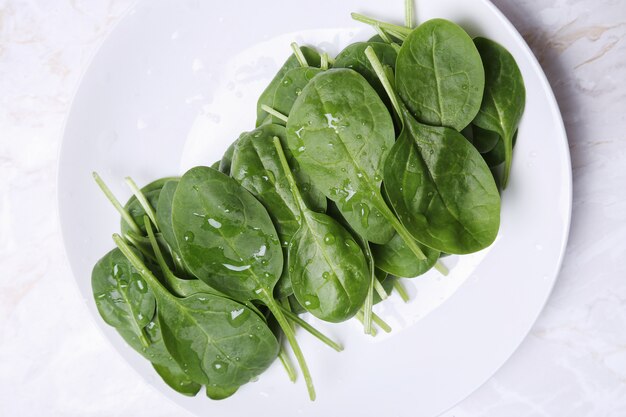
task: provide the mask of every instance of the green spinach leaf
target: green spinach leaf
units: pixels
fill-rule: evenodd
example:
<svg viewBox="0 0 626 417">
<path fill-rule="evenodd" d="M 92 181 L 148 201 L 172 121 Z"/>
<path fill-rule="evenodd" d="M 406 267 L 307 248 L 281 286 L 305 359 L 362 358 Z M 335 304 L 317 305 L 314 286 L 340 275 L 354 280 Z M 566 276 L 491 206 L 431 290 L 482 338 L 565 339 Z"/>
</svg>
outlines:
<svg viewBox="0 0 626 417">
<path fill-rule="evenodd" d="M 186 172 L 181 179 L 174 196 L 172 217 L 175 235 L 184 261 L 194 275 L 212 287 L 240 301 L 259 300 L 267 306 L 280 324 L 297 358 L 304 376 L 311 399 L 316 397 L 309 371 L 294 333 L 273 296 L 273 290 L 282 272 L 283 258 L 279 239 L 268 213 L 260 202 L 234 179 L 207 167 L 196 167 Z"/>
<path fill-rule="evenodd" d="M 474 41 L 484 65 L 485 73 L 485 91 L 480 110 L 473 121 L 474 124 L 480 127 L 497 133 L 503 140 L 504 146 L 505 164 L 502 179 L 502 187 L 506 187 L 509 177 L 512 159 L 513 138 L 525 107 L 525 87 L 521 72 L 513 56 L 503 47 L 497 43 L 485 38 L 478 37 Z"/>
<path fill-rule="evenodd" d="M 278 352 L 278 343 L 275 337 L 264 321 L 248 308 L 233 300 L 213 294 L 200 293 L 184 298 L 175 297 L 166 289 L 119 236 L 113 235 L 117 245 L 148 285 L 156 300 L 158 321 L 166 348 L 183 370 L 195 381 L 207 386 L 232 387 L 244 384 L 264 371 L 276 357 Z"/>
<path fill-rule="evenodd" d="M 440 252 L 423 245 L 419 245 L 426 256 L 424 260 L 417 259 L 410 249 L 406 245 L 400 236 L 396 234 L 389 242 L 383 245 L 371 245 L 371 249 L 374 257 L 376 267 L 387 273 L 400 277 L 409 278 L 416 277 L 423 274 L 432 268 L 439 258 Z"/>
<path fill-rule="evenodd" d="M 338 322 L 344 321 L 354 316 L 364 303 L 369 285 L 369 273 L 368 266 L 361 250 L 348 231 L 330 216 L 310 210 L 302 197 L 282 149 L 279 137 L 274 137 L 274 144 L 282 165 L 283 174 L 287 179 L 300 214 L 300 226 L 289 243 L 288 250 L 288 263 L 294 294 L 301 305 L 315 316 L 325 321 Z"/>
<path fill-rule="evenodd" d="M 262 109 L 262 105 L 272 106 L 275 92 L 287 71 L 301 66 L 294 54 L 292 54 L 285 62 L 268 86 L 263 92 L 259 98 L 257 104 L 257 119 L 256 123 L 257 127 L 264 123 L 269 115 Z M 321 58 L 320 54 L 314 49 L 306 46 L 299 47 L 311 67 L 320 67 Z"/>
<path fill-rule="evenodd" d="M 416 119 L 423 123 L 435 126 L 445 126 L 460 131 L 474 119 L 481 105 L 485 83 L 485 75 L 481 58 L 472 40 L 463 29 L 454 23 L 443 19 L 432 19 L 422 24 L 412 31 L 401 47 L 396 64 L 396 85 L 398 93 Z"/>
</svg>

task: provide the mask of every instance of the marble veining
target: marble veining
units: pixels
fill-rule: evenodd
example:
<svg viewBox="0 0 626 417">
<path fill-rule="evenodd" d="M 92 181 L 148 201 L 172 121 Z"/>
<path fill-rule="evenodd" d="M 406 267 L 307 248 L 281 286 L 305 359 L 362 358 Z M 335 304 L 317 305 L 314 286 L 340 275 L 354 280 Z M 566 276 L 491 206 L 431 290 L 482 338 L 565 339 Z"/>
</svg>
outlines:
<svg viewBox="0 0 626 417">
<path fill-rule="evenodd" d="M 62 124 L 81 74 L 96 46 L 134 1 L 130 0 L 0 0 L 0 272 L 0 416 L 189 416 L 151 388 L 123 362 L 97 330 L 77 292 L 64 255 L 56 213 L 56 163 Z M 626 415 L 626 214 L 626 88 L 623 80 L 626 68 L 626 3 L 622 0 L 494 0 L 522 34 L 542 64 L 560 105 L 569 137 L 574 179 L 574 204 L 570 239 L 563 268 L 549 302 L 526 340 L 501 370 L 474 394 L 443 416 L 448 417 L 622 417 Z"/>
</svg>

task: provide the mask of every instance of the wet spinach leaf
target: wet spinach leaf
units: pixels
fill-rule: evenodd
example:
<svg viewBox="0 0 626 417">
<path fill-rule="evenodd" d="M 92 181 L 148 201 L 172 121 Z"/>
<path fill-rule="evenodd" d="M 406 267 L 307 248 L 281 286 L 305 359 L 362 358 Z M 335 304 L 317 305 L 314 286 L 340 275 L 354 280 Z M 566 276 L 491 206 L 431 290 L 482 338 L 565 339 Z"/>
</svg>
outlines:
<svg viewBox="0 0 626 417">
<path fill-rule="evenodd" d="M 180 393 L 193 396 L 199 391 L 200 385 L 190 379 L 170 356 L 162 340 L 161 332 L 155 317 L 156 305 L 155 297 L 145 281 L 138 272 L 118 249 L 114 249 L 97 262 L 92 273 L 92 287 L 98 311 L 105 322 L 115 328 L 122 338 L 136 351 L 153 363 L 153 367 L 166 383 Z"/>
<path fill-rule="evenodd" d="M 278 321 L 290 344 L 299 363 L 309 390 L 309 396 L 314 399 L 315 393 L 309 371 L 292 329 L 273 297 L 273 290 L 282 272 L 283 258 L 280 243 L 269 214 L 260 202 L 234 179 L 207 167 L 196 167 L 186 172 L 181 179 L 174 196 L 172 217 L 176 239 L 185 263 L 194 275 L 212 287 L 240 301 L 259 300 L 267 306 Z"/>
<path fill-rule="evenodd" d="M 389 44 L 378 42 L 358 42 L 350 45 L 340 52 L 335 61 L 334 68 L 350 68 L 362 75 L 375 90 L 383 100 L 390 111 L 392 110 L 391 103 L 385 92 L 384 88 L 371 65 L 365 54 L 367 47 L 371 46 L 379 58 L 384 68 L 388 69 L 390 74 L 394 73 L 398 54 L 394 48 Z"/>
<path fill-rule="evenodd" d="M 330 216 L 310 210 L 301 195 L 279 141 L 277 136 L 274 141 L 282 166 L 283 175 L 287 178 L 300 215 L 300 226 L 290 241 L 288 248 L 288 266 L 295 296 L 300 304 L 315 316 L 326 321 L 339 322 L 349 319 L 362 307 L 368 290 L 370 278 L 368 266 L 361 250 L 348 231 L 339 223 Z"/>
<path fill-rule="evenodd" d="M 267 123 L 240 138 L 234 155 L 232 169 L 232 177 L 255 196 L 266 208 L 276 228 L 283 250 L 285 260 L 288 243 L 299 227 L 298 219 L 300 215 L 298 207 L 289 188 L 289 183 L 282 170 L 280 161 L 273 143 L 273 138 L 278 137 L 285 141 L 286 135 L 284 127 Z M 316 211 L 324 212 L 326 208 L 326 197 L 312 186 L 309 178 L 302 170 L 298 169 L 297 163 L 290 154 L 288 158 L 292 161 L 298 183 L 303 191 L 302 195 L 308 205 Z M 283 298 L 293 293 L 288 268 L 284 268 L 275 290 L 278 298 Z"/>
<path fill-rule="evenodd" d="M 500 199 L 497 188 L 488 167 L 479 153 L 460 133 L 445 127 L 433 127 L 418 123 L 405 107 L 401 105 L 404 128 L 389 155 L 384 172 L 387 194 L 400 220 L 418 241 L 438 251 L 455 254 L 471 253 L 487 247 L 495 240 L 500 224 Z"/>
<path fill-rule="evenodd" d="M 207 386 L 228 388 L 244 384 L 264 371 L 276 358 L 278 351 L 278 343 L 275 337 L 264 321 L 248 308 L 233 300 L 213 294 L 199 293 L 183 298 L 175 297 L 166 289 L 119 236 L 114 236 L 115 242 L 123 253 L 149 286 L 156 300 L 158 321 L 167 350 L 185 372 L 195 381 Z"/>
<path fill-rule="evenodd" d="M 297 67 L 287 71 L 276 88 L 272 102 L 271 107 L 285 116 L 289 116 L 294 103 L 297 98 L 301 93 L 304 88 L 314 76 L 323 71 L 322 69 L 311 67 Z M 285 122 L 278 118 L 272 116 L 272 123 L 279 124 L 284 126 Z"/>
<path fill-rule="evenodd" d="M 287 135 L 289 148 L 303 170 L 309 174 L 314 185 L 335 202 L 352 227 L 369 241 L 384 243 L 393 236 L 393 227 L 390 222 L 390 212 L 379 193 L 382 180 L 382 166 L 389 149 L 393 144 L 394 136 L 393 122 L 384 104 L 373 89 L 361 75 L 351 69 L 331 69 L 314 77 L 296 100 L 287 124 Z"/>
<path fill-rule="evenodd" d="M 263 92 L 259 98 L 257 104 L 257 119 L 256 123 L 257 127 L 264 123 L 269 115 L 262 109 L 262 105 L 272 106 L 272 104 L 276 90 L 285 74 L 291 69 L 301 67 L 299 62 L 293 53 L 284 63 L 270 83 Z M 305 46 L 301 46 L 300 48 L 310 67 L 320 67 L 321 56 L 315 49 Z"/>
<path fill-rule="evenodd" d="M 398 94 L 412 113 L 420 122 L 435 126 L 445 126 L 460 131 L 472 121 L 480 109 L 485 85 L 485 75 L 481 58 L 472 40 L 464 30 L 454 23 L 443 19 L 432 19 L 420 25 L 410 33 L 399 51 L 396 66 L 396 85 Z"/>
</svg>

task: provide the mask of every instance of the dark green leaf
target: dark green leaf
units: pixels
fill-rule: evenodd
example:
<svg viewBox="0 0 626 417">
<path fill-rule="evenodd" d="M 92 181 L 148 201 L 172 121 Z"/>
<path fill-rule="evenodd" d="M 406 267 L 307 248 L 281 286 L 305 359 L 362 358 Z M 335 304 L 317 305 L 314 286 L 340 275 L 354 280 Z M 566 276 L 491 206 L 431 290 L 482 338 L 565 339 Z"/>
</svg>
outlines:
<svg viewBox="0 0 626 417">
<path fill-rule="evenodd" d="M 459 133 L 450 128 L 426 126 L 416 121 L 402 105 L 404 128 L 388 157 L 385 169 L 385 187 L 391 203 L 401 221 L 419 242 L 439 251 L 456 254 L 471 253 L 489 246 L 498 234 L 500 216 L 500 200 L 497 188 L 488 168 L 478 151 Z"/>
<path fill-rule="evenodd" d="M 268 86 L 263 92 L 259 98 L 257 104 L 257 127 L 264 123 L 269 115 L 262 109 L 262 105 L 272 106 L 275 92 L 283 77 L 289 69 L 297 68 L 301 66 L 294 54 L 292 54 L 286 61 L 272 80 Z M 321 57 L 315 49 L 305 46 L 301 46 L 300 48 L 309 65 L 313 67 L 319 67 L 320 65 Z"/>
<path fill-rule="evenodd" d="M 480 110 L 473 121 L 474 124 L 484 129 L 497 133 L 503 140 L 504 145 L 505 165 L 502 180 L 504 188 L 507 183 L 512 159 L 513 137 L 523 113 L 525 105 L 525 88 L 523 78 L 513 56 L 503 47 L 497 43 L 485 38 L 478 37 L 474 41 L 483 63 L 485 72 L 485 91 Z"/>
<path fill-rule="evenodd" d="M 474 119 L 481 105 L 485 80 L 485 76 L 480 56 L 472 40 L 463 29 L 454 23 L 443 19 L 432 19 L 418 26 L 407 38 L 400 49 L 396 66 L 396 84 L 399 95 L 419 122 L 435 126 L 446 126 L 460 131 Z"/>
<path fill-rule="evenodd" d="M 294 104 L 287 126 L 288 146 L 303 170 L 309 174 L 314 185 L 335 202 L 352 227 L 368 240 L 379 243 L 386 243 L 393 235 L 393 228 L 388 217 L 390 213 L 380 194 L 383 164 L 386 156 L 394 141 L 394 126 L 388 111 L 376 92 L 361 75 L 351 69 L 332 69 L 317 75 L 305 88 Z"/>
</svg>

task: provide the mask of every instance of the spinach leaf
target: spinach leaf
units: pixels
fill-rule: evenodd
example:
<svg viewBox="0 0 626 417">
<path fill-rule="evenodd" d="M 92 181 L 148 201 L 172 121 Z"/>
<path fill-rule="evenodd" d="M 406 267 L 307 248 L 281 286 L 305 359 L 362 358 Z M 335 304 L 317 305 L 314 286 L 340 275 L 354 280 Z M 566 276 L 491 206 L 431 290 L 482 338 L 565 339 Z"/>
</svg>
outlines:
<svg viewBox="0 0 626 417">
<path fill-rule="evenodd" d="M 156 220 L 163 238 L 173 251 L 178 251 L 177 243 L 174 234 L 171 216 L 172 210 L 172 203 L 175 191 L 178 185 L 179 180 L 176 179 L 166 182 L 160 192 L 158 200 L 155 206 L 156 208 Z"/>
<path fill-rule="evenodd" d="M 223 155 L 220 161 L 218 170 L 226 175 L 230 175 L 232 160 L 235 149 L 238 139 L 229 146 Z"/>
<path fill-rule="evenodd" d="M 274 137 L 274 144 L 282 165 L 283 174 L 287 179 L 300 213 L 300 226 L 289 243 L 288 250 L 288 263 L 294 294 L 301 305 L 315 316 L 325 321 L 338 322 L 344 321 L 354 316 L 364 303 L 369 285 L 369 273 L 368 266 L 361 250 L 348 231 L 330 216 L 309 210 L 302 197 L 282 149 L 279 137 Z"/>
<path fill-rule="evenodd" d="M 245 135 L 239 139 L 232 165 L 232 177 L 255 196 L 266 208 L 275 226 L 282 245 L 285 259 L 287 254 L 287 245 L 299 227 L 298 219 L 300 215 L 298 207 L 290 190 L 288 181 L 283 173 L 280 162 L 273 143 L 273 137 L 280 137 L 284 142 L 286 135 L 284 127 L 268 123 Z M 310 178 L 301 170 L 297 169 L 297 162 L 289 155 L 294 168 L 298 170 L 294 174 L 303 191 L 303 197 L 309 205 L 317 211 L 325 211 L 326 205 L 326 197 L 311 186 Z M 288 268 L 283 268 L 282 274 L 275 291 L 278 298 L 283 298 L 293 293 Z"/>
<path fill-rule="evenodd" d="M 385 92 L 384 88 L 371 65 L 365 54 L 366 49 L 371 46 L 379 58 L 384 68 L 389 69 L 389 74 L 393 74 L 395 70 L 396 60 L 398 55 L 395 49 L 389 44 L 377 42 L 359 42 L 347 46 L 336 58 L 334 68 L 350 68 L 362 75 L 375 90 L 383 100 L 390 111 L 392 110 L 391 103 Z"/>
<path fill-rule="evenodd" d="M 130 328 L 135 332 L 144 345 L 150 345 L 142 329 L 151 321 L 154 315 L 156 306 L 154 297 L 148 290 L 147 284 L 126 260 L 124 256 L 119 250 L 115 249 L 108 253 L 96 263 L 92 272 L 92 288 L 99 313 L 106 323 L 116 328 Z"/>
<path fill-rule="evenodd" d="M 396 64 L 396 85 L 398 93 L 416 119 L 423 123 L 436 126 L 446 126 L 460 131 L 474 119 L 481 105 L 485 83 L 485 75 L 481 58 L 472 40 L 463 29 L 454 23 L 443 19 L 432 19 L 422 24 L 412 31 L 401 47 Z"/>
<path fill-rule="evenodd" d="M 165 288 L 119 236 L 114 235 L 115 243 L 147 283 L 156 300 L 158 321 L 167 350 L 185 372 L 195 381 L 207 386 L 232 387 L 244 384 L 264 371 L 276 357 L 278 352 L 278 342 L 263 320 L 245 306 L 231 299 L 208 293 L 200 293 L 184 298 L 176 298 Z"/>
<path fill-rule="evenodd" d="M 309 371 L 292 329 L 273 297 L 273 290 L 282 272 L 283 258 L 279 239 L 268 213 L 260 202 L 234 179 L 207 167 L 196 167 L 186 172 L 182 177 L 174 196 L 172 217 L 176 239 L 185 263 L 194 275 L 212 287 L 240 301 L 257 300 L 263 302 L 277 319 L 293 350 L 304 376 L 311 399 L 316 398 Z"/>
<path fill-rule="evenodd" d="M 494 240 L 498 232 L 500 219 L 500 200 L 497 188 L 488 167 L 479 153 L 460 133 L 445 127 L 433 127 L 417 123 L 405 107 L 401 105 L 404 128 L 389 154 L 384 173 L 386 188 L 391 203 L 402 222 L 418 241 L 438 251 L 455 254 L 471 253 L 489 246 Z"/>
<path fill-rule="evenodd" d="M 395 218 L 383 201 L 380 192 L 383 162 L 394 141 L 394 130 L 392 120 L 384 104 L 373 89 L 362 76 L 350 69 L 330 69 L 313 78 L 295 102 L 287 124 L 287 136 L 289 147 L 303 170 L 309 174 L 314 185 L 335 202 L 352 227 L 369 241 L 385 244 L 393 235 L 393 222 Z"/>
<path fill-rule="evenodd" d="M 482 154 L 485 161 L 490 168 L 495 168 L 504 163 L 506 158 L 505 153 L 505 145 L 503 139 L 498 135 L 496 135 L 498 140 L 494 148 L 487 152 Z M 517 138 L 517 130 L 513 137 L 512 145 L 515 146 Z M 493 134 L 492 132 L 485 130 L 481 130 L 489 135 Z M 475 126 L 475 131 L 481 129 Z M 498 177 L 502 179 L 502 174 Z"/>
<path fill-rule="evenodd" d="M 498 233 L 500 217 L 500 197 L 491 173 L 478 151 L 458 132 L 450 128 L 429 126 L 417 122 L 406 107 L 398 99 L 389 82 L 385 79 L 383 69 L 372 49 L 366 52 L 404 124 L 402 131 L 387 158 L 384 171 L 385 187 L 390 202 L 403 224 L 418 241 L 438 251 L 457 254 L 470 253 L 484 248 L 492 243 Z"/>
<path fill-rule="evenodd" d="M 503 47 L 497 43 L 485 38 L 477 37 L 474 42 L 482 60 L 485 71 L 485 88 L 484 95 L 480 109 L 473 122 L 477 126 L 497 133 L 503 140 L 504 146 L 505 164 L 502 179 L 502 187 L 506 187 L 508 181 L 512 159 L 513 137 L 523 113 L 525 105 L 525 87 L 521 72 L 515 61 L 514 57 Z"/>
<path fill-rule="evenodd" d="M 484 154 L 494 149 L 498 143 L 500 139 L 499 133 L 483 129 L 473 124 L 469 126 L 471 126 L 472 132 L 472 143 L 477 150 L 482 154 Z"/>
<path fill-rule="evenodd" d="M 238 386 L 230 387 L 222 387 L 216 384 L 211 384 L 206 386 L 206 396 L 214 400 L 221 400 L 229 397 L 236 393 L 239 387 Z"/>
<path fill-rule="evenodd" d="M 153 367 L 166 383 L 179 392 L 186 395 L 194 395 L 200 390 L 200 385 L 192 381 L 172 358 L 167 351 L 163 342 L 161 332 L 155 317 L 156 302 L 153 294 L 144 280 L 138 272 L 118 249 L 114 249 L 97 262 L 92 273 L 92 287 L 98 311 L 105 322 L 115 328 L 122 338 L 136 351 L 153 363 Z"/>
<path fill-rule="evenodd" d="M 290 114 L 291 110 L 296 99 L 301 94 L 302 90 L 314 76 L 323 71 L 322 69 L 311 67 L 297 67 L 287 71 L 276 88 L 271 107 L 286 116 Z M 276 117 L 272 116 L 272 123 L 279 124 L 284 126 L 284 121 Z"/>
<path fill-rule="evenodd" d="M 396 234 L 389 242 L 383 245 L 371 245 L 371 249 L 374 257 L 376 267 L 387 273 L 406 278 L 412 278 L 421 275 L 431 269 L 435 264 L 439 258 L 439 252 L 426 246 L 420 245 L 423 252 L 427 258 L 423 260 L 417 259 L 410 249 L 406 245 L 400 236 Z"/>
<path fill-rule="evenodd" d="M 268 86 L 263 92 L 259 98 L 257 104 L 257 119 L 256 123 L 257 127 L 264 123 L 269 115 L 262 109 L 262 105 L 272 106 L 275 92 L 287 71 L 301 66 L 294 54 L 292 54 L 285 62 Z M 315 67 L 320 67 L 321 58 L 320 54 L 313 48 L 302 46 L 300 48 L 309 65 Z"/>
</svg>

